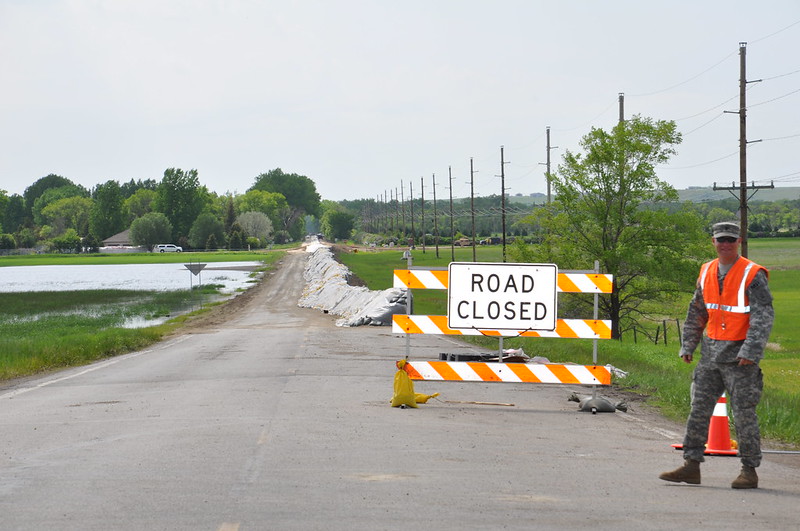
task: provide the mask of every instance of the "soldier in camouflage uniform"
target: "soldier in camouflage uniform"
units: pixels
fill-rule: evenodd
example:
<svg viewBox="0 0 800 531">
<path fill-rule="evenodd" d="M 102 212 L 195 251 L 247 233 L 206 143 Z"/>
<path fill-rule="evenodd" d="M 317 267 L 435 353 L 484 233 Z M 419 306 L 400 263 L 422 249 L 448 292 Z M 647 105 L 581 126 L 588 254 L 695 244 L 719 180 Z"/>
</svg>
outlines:
<svg viewBox="0 0 800 531">
<path fill-rule="evenodd" d="M 712 240 L 719 258 L 703 265 L 695 292 L 687 313 L 680 356 L 687 363 L 691 363 L 696 346 L 702 341 L 700 360 L 693 373 L 691 411 L 687 423 L 683 446 L 685 463 L 674 471 L 661 473 L 660 480 L 700 484 L 700 463 L 704 461 L 705 444 L 708 438 L 709 424 L 715 405 L 724 391 L 728 392 L 738 438 L 739 455 L 742 465 L 741 473 L 731 484 L 732 488 L 758 488 L 758 477 L 755 470 L 761 463 L 760 432 L 755 409 L 761 398 L 763 382 L 760 364 L 773 323 L 774 315 L 767 269 L 739 256 L 740 230 L 736 223 L 719 223 L 714 225 Z"/>
</svg>

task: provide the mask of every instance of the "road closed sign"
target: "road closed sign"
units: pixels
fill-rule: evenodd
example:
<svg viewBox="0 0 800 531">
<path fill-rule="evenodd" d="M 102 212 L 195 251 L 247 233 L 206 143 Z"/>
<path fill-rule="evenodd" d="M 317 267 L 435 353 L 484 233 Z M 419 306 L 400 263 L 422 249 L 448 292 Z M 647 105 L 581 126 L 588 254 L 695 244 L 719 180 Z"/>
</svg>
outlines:
<svg viewBox="0 0 800 531">
<path fill-rule="evenodd" d="M 448 307 L 448 326 L 453 329 L 553 331 L 556 327 L 558 267 L 554 264 L 465 263 L 453 262 L 449 266 Z"/>
</svg>

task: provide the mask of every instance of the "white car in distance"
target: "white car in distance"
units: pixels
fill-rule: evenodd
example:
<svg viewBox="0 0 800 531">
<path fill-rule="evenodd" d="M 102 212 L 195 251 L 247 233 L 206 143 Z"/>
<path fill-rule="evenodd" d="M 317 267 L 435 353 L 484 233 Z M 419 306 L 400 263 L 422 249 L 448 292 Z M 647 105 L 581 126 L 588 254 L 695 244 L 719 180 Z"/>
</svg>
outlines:
<svg viewBox="0 0 800 531">
<path fill-rule="evenodd" d="M 181 252 L 183 251 L 182 247 L 171 244 L 159 244 L 154 247 L 153 252 Z"/>
</svg>

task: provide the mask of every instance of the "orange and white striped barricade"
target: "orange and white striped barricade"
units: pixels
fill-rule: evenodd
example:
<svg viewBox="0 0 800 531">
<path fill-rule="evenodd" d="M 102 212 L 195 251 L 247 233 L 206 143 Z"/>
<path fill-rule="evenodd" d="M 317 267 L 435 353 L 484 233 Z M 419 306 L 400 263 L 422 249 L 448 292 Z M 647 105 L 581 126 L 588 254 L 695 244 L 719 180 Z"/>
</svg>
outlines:
<svg viewBox="0 0 800 531">
<path fill-rule="evenodd" d="M 482 382 L 536 383 L 599 385 L 611 385 L 611 373 L 607 367 L 564 364 L 542 364 L 479 362 L 421 361 L 408 361 L 404 368 L 412 380 Z"/>
<path fill-rule="evenodd" d="M 481 335 L 501 337 L 539 337 L 562 338 L 611 339 L 611 324 L 609 320 L 589 319 L 557 319 L 555 329 L 551 331 L 515 330 L 455 329 L 448 327 L 448 316 L 401 315 L 397 314 L 393 316 L 393 332 L 411 334 Z M 567 293 L 607 294 L 613 291 L 613 276 L 608 274 L 576 272 L 562 272 L 557 274 L 557 291 Z M 433 289 L 446 290 L 449 286 L 449 271 L 443 270 L 404 269 L 394 271 L 393 287 L 412 289 Z"/>
</svg>

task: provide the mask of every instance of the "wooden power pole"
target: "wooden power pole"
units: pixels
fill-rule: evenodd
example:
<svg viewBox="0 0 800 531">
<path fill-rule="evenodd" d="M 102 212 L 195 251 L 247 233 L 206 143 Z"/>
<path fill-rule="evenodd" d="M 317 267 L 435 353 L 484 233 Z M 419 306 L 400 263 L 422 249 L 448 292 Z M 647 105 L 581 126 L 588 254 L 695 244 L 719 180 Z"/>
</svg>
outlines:
<svg viewBox="0 0 800 531">
<path fill-rule="evenodd" d="M 724 111 L 724 112 L 739 115 L 739 128 L 740 132 L 739 145 L 740 178 L 738 187 L 734 184 L 730 187 L 719 187 L 714 183 L 714 190 L 739 190 L 739 218 L 742 242 L 741 247 L 741 256 L 748 258 L 748 190 L 754 190 L 768 188 L 774 188 L 774 182 L 767 186 L 756 186 L 753 181 L 749 187 L 747 183 L 747 163 L 746 150 L 748 145 L 746 130 L 746 86 L 748 82 L 746 78 L 746 42 L 739 42 L 740 64 L 739 111 Z M 762 81 L 754 79 L 753 83 Z"/>
</svg>

